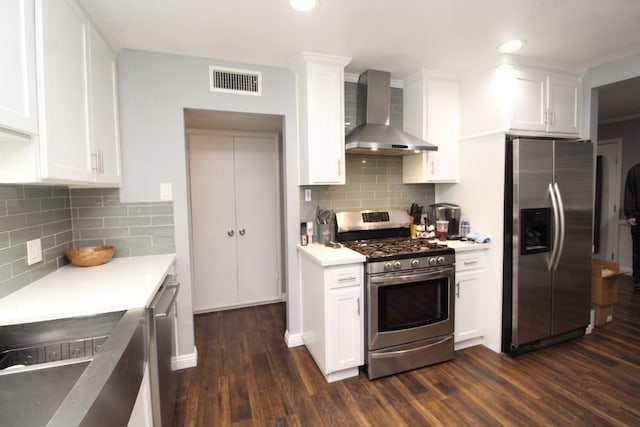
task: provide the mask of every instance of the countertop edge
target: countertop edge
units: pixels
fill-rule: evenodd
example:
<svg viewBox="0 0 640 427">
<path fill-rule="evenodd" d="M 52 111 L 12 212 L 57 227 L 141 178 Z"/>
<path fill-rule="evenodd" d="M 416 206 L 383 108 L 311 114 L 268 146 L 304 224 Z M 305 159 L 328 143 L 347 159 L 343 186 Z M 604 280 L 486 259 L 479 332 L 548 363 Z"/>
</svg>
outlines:
<svg viewBox="0 0 640 427">
<path fill-rule="evenodd" d="M 340 265 L 358 263 L 362 263 L 366 261 L 366 257 L 365 256 L 345 247 L 337 249 L 332 248 L 319 244 L 313 243 L 305 246 L 297 245 L 297 250 L 301 255 L 306 256 L 318 264 L 323 267 Z"/>
</svg>

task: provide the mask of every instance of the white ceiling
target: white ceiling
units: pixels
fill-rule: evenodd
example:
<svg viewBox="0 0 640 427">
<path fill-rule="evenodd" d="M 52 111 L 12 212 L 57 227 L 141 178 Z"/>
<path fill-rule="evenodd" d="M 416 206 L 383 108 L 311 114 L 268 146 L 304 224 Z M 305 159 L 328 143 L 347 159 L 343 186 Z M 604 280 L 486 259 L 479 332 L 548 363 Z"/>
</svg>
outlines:
<svg viewBox="0 0 640 427">
<path fill-rule="evenodd" d="M 528 41 L 518 54 L 540 62 L 581 71 L 599 64 L 640 52 L 640 0 L 634 0 L 386 0 L 320 0 L 320 6 L 311 13 L 294 12 L 284 0 L 79 0 L 116 51 L 127 48 L 282 67 L 289 67 L 302 50 L 351 57 L 347 72 L 359 73 L 369 68 L 390 71 L 393 78 L 402 78 L 421 68 L 451 73 L 462 73 L 498 59 L 496 46 L 507 39 L 520 38 Z"/>
</svg>

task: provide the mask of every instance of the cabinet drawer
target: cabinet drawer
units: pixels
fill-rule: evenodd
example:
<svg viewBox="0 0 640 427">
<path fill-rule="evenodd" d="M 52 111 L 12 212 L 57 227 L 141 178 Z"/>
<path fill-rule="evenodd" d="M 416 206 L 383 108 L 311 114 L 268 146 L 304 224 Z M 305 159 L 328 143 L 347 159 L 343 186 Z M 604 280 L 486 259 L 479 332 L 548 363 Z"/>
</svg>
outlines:
<svg viewBox="0 0 640 427">
<path fill-rule="evenodd" d="M 326 272 L 326 283 L 330 289 L 339 288 L 349 286 L 359 285 L 362 283 L 363 269 L 362 263 L 361 264 L 339 267 L 332 268 Z"/>
<path fill-rule="evenodd" d="M 482 252 L 467 252 L 460 254 L 456 253 L 456 272 L 474 269 L 483 269 L 483 256 Z"/>
</svg>

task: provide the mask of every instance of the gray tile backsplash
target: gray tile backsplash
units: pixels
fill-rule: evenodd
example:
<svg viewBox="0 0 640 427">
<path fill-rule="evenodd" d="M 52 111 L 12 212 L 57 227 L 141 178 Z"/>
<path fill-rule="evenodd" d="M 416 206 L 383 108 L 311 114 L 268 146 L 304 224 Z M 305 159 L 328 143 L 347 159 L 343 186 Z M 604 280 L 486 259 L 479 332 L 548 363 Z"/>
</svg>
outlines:
<svg viewBox="0 0 640 427">
<path fill-rule="evenodd" d="M 301 221 L 309 221 L 314 218 L 316 206 L 334 211 L 368 209 L 408 209 L 413 201 L 424 206 L 434 203 L 435 197 L 435 187 L 431 184 L 402 184 L 402 158 L 398 156 L 390 156 L 346 154 L 346 185 L 306 186 L 300 186 L 300 213 Z M 311 202 L 304 201 L 304 192 L 307 188 L 311 190 Z"/>
<path fill-rule="evenodd" d="M 120 203 L 119 189 L 71 189 L 60 186 L 35 186 L 18 184 L 14 185 L 0 185 L 0 298 L 54 271 L 68 262 L 64 252 L 71 247 L 108 244 L 116 246 L 115 256 L 121 257 L 175 252 L 173 217 L 173 207 L 172 202 Z M 26 241 L 41 238 L 43 260 L 28 267 L 26 258 Z"/>
<path fill-rule="evenodd" d="M 413 201 L 426 207 L 435 201 L 435 184 L 402 184 L 402 157 L 396 156 L 346 154 L 346 185 L 326 186 L 300 186 L 300 213 L 301 221 L 310 221 L 314 218 L 316 206 L 336 211 L 366 209 L 408 209 Z M 357 104 L 357 83 L 345 82 L 345 122 L 350 124 L 345 126 L 346 134 L 356 126 Z M 391 88 L 391 100 L 390 121 L 392 125 L 402 129 L 403 123 L 403 91 L 398 88 Z M 304 202 L 304 192 L 307 188 L 311 190 L 312 198 L 310 202 Z"/>
<path fill-rule="evenodd" d="M 175 252 L 173 209 L 173 202 L 121 203 L 118 189 L 71 189 L 71 211 L 73 222 L 73 241 L 75 246 L 100 245 L 112 245 L 116 247 L 115 256 L 121 257 L 168 253 Z"/>
</svg>

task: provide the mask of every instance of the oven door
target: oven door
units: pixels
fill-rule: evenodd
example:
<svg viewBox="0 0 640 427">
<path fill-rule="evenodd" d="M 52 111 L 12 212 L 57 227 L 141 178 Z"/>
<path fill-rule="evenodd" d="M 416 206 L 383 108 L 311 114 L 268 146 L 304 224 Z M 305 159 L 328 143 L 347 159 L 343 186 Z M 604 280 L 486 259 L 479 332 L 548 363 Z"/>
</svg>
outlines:
<svg viewBox="0 0 640 427">
<path fill-rule="evenodd" d="M 454 266 L 424 269 L 408 272 L 373 274 L 367 277 L 367 323 L 368 347 L 369 351 L 426 339 L 453 334 L 454 328 L 454 313 L 453 298 L 455 278 Z"/>
</svg>

